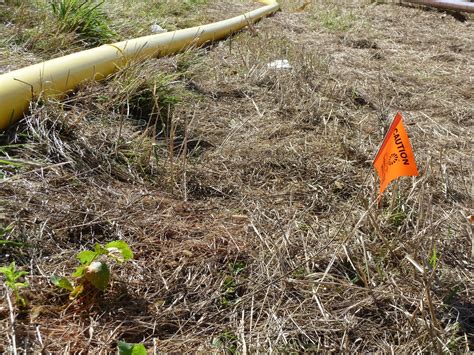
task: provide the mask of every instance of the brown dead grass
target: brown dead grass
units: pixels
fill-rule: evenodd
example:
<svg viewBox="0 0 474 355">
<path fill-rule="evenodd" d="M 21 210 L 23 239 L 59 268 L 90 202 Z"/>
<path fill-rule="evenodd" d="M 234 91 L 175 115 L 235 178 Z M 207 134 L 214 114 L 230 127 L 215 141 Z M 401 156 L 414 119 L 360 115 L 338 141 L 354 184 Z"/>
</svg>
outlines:
<svg viewBox="0 0 474 355">
<path fill-rule="evenodd" d="M 463 23 L 441 13 L 389 4 L 378 5 L 357 2 L 345 9 L 335 2 L 315 3 L 303 13 L 293 13 L 294 2 L 285 2 L 283 11 L 226 41 L 174 57 L 133 64 L 107 82 L 85 85 L 64 102 L 35 105 L 22 123 L 4 135 L 4 142 L 27 145 L 9 150 L 9 156 L 40 164 L 9 172 L 0 189 L 3 224 L 14 223 L 12 238 L 29 242 L 30 249 L 0 248 L 2 265 L 14 259 L 29 272 L 28 312 L 18 314 L 15 326 L 18 349 L 28 351 L 113 352 L 119 339 L 146 344 L 147 348 L 162 351 L 222 351 L 467 352 L 473 348 L 473 303 L 472 230 L 465 217 L 472 214 L 472 176 L 469 168 L 473 115 L 473 38 L 470 22 Z M 114 269 L 112 287 L 93 299 L 71 302 L 48 281 L 51 274 L 68 274 L 76 264 L 74 255 L 94 243 L 124 239 L 136 254 L 134 262 Z M 403 178 L 389 189 L 380 208 L 374 206 L 378 185 L 371 163 L 388 124 L 397 110 L 403 111 L 421 174 L 417 179 Z M 5 302 L 0 305 L 0 342 L 7 352 L 12 328 Z M 275 59 L 288 59 L 294 68 L 289 71 L 268 70 L 267 63 Z M 434 269 L 428 262 L 435 247 L 439 259 Z M 165 98 L 180 98 L 177 104 L 162 105 Z M 228 3 L 229 12 L 242 10 Z M 211 2 L 209 9 L 224 7 Z"/>
</svg>

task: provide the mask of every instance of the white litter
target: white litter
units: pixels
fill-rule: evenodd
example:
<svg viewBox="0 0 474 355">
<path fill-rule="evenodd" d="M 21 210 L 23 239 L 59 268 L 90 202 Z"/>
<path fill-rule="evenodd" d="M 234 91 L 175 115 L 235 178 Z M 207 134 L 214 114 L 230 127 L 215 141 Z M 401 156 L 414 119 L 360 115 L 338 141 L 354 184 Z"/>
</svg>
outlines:
<svg viewBox="0 0 474 355">
<path fill-rule="evenodd" d="M 268 64 L 268 68 L 275 69 L 292 69 L 292 67 L 288 60 L 284 59 L 282 60 L 276 60 Z"/>
<path fill-rule="evenodd" d="M 163 28 L 155 22 L 150 26 L 150 31 L 155 34 L 167 32 L 167 30 Z"/>
</svg>

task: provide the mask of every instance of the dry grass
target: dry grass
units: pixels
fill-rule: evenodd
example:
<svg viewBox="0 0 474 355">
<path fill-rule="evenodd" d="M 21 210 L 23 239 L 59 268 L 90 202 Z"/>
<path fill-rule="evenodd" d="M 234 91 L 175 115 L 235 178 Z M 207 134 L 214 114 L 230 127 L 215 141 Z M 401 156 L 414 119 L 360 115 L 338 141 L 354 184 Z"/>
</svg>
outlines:
<svg viewBox="0 0 474 355">
<path fill-rule="evenodd" d="M 106 82 L 86 84 L 64 102 L 35 103 L 24 121 L 2 136 L 3 144 L 18 144 L 0 151 L 9 159 L 24 162 L 20 167 L 0 167 L 5 174 L 0 189 L 0 222 L 16 229 L 7 237 L 30 245 L 24 248 L 0 246 L 0 264 L 15 262 L 29 272 L 28 310 L 15 314 L 16 348 L 30 352 L 108 352 L 116 349 L 116 341 L 143 342 L 149 350 L 244 352 L 270 351 L 403 352 L 467 352 L 473 349 L 474 310 L 473 299 L 472 229 L 465 217 L 472 214 L 472 174 L 469 169 L 473 115 L 473 39 L 470 22 L 463 23 L 443 14 L 389 3 L 377 5 L 360 1 L 344 8 L 336 2 L 314 3 L 303 12 L 293 12 L 295 2 L 285 1 L 283 11 L 224 42 L 173 57 L 133 64 Z M 92 300 L 70 301 L 48 281 L 51 274 L 68 274 L 74 266 L 76 252 L 114 239 L 125 239 L 135 253 L 135 261 L 114 269 L 112 287 Z M 421 175 L 415 179 L 404 178 L 389 189 L 380 208 L 374 205 L 378 185 L 371 163 L 389 121 L 398 109 L 404 113 Z M 218 19 L 220 11 L 239 13 L 253 4 L 210 1 L 189 18 Z M 0 350 L 10 351 L 12 329 L 7 302 L 0 303 Z M 285 71 L 267 69 L 267 62 L 288 58 L 294 69 Z M 19 51 L 6 56 L 22 58 Z M 35 61 L 35 53 L 24 49 Z"/>
</svg>

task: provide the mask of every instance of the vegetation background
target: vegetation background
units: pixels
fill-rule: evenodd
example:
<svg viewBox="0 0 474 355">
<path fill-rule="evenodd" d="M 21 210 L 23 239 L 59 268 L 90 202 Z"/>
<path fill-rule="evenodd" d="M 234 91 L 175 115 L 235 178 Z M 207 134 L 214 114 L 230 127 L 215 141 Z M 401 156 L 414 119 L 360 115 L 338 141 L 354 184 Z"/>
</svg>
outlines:
<svg viewBox="0 0 474 355">
<path fill-rule="evenodd" d="M 144 344 L 149 351 L 208 351 L 238 353 L 262 351 L 427 352 L 472 352 L 474 324 L 472 242 L 472 227 L 466 217 L 472 214 L 472 130 L 474 107 L 474 35 L 471 18 L 387 1 L 313 2 L 302 8 L 303 2 L 283 0 L 282 11 L 222 42 L 188 50 L 176 56 L 131 63 L 103 83 L 85 83 L 62 102 L 38 100 L 19 124 L 0 135 L 0 264 L 8 277 L 0 291 L 0 352 L 116 351 L 119 340 Z M 150 34 L 150 26 L 155 23 L 170 31 L 227 18 L 260 6 L 251 0 L 229 1 L 206 0 L 164 1 L 7 0 L 0 4 L 0 73 L 104 43 Z M 418 178 L 404 178 L 391 186 L 379 207 L 375 205 L 378 182 L 371 164 L 388 124 L 398 110 L 403 112 L 421 174 Z M 135 257 L 126 264 L 112 264 L 110 285 L 103 291 L 88 289 L 74 300 L 51 282 L 51 275 L 68 276 L 78 264 L 77 253 L 118 240 L 126 241 Z M 268 63 L 287 58 L 292 70 L 269 69 Z M 15 272 L 5 269 L 14 262 Z"/>
</svg>

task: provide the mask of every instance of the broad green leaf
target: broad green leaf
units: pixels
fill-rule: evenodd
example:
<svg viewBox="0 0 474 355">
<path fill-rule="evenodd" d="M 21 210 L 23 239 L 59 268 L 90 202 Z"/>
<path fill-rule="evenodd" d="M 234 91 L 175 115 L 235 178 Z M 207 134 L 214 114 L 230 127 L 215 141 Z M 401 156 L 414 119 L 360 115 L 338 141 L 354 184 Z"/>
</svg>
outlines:
<svg viewBox="0 0 474 355">
<path fill-rule="evenodd" d="M 132 354 L 132 350 L 134 346 L 134 344 L 125 342 L 126 341 L 119 341 L 118 343 L 118 347 L 119 355 L 130 355 Z"/>
<path fill-rule="evenodd" d="M 142 344 L 134 344 L 133 348 L 132 349 L 132 355 L 147 355 L 147 351 L 144 345 Z"/>
<path fill-rule="evenodd" d="M 97 255 L 107 255 L 109 253 L 108 250 L 99 244 L 95 244 L 94 251 Z"/>
<path fill-rule="evenodd" d="M 0 267 L 0 273 L 3 273 L 7 281 L 15 281 L 16 277 L 16 266 L 14 261 L 7 267 Z"/>
<path fill-rule="evenodd" d="M 91 263 L 98 255 L 95 251 L 85 250 L 86 251 L 79 252 L 76 257 L 79 259 L 80 263 L 84 265 L 85 264 L 87 265 Z"/>
<path fill-rule="evenodd" d="M 17 271 L 16 269 L 15 262 L 13 262 L 7 267 L 1 267 L 0 269 L 0 273 L 4 274 L 5 278 L 5 284 L 11 289 L 16 291 L 16 293 L 19 288 L 27 287 L 28 286 L 28 282 L 27 281 L 21 282 L 17 282 L 18 279 L 29 274 L 25 271 Z"/>
<path fill-rule="evenodd" d="M 117 240 L 109 243 L 105 245 L 105 247 L 111 254 L 115 254 L 119 253 L 121 256 L 121 260 L 123 261 L 127 261 L 131 259 L 133 259 L 133 253 L 127 243 L 121 240 Z"/>
<path fill-rule="evenodd" d="M 118 343 L 118 347 L 119 355 L 147 355 L 147 351 L 144 345 L 142 344 L 136 344 L 128 343 L 124 341 L 119 341 Z"/>
<path fill-rule="evenodd" d="M 79 278 L 83 276 L 85 272 L 87 266 L 86 265 L 82 265 L 78 267 L 77 267 L 75 271 L 71 276 L 72 277 Z"/>
<path fill-rule="evenodd" d="M 65 289 L 69 291 L 73 291 L 74 289 L 74 288 L 70 281 L 65 277 L 61 277 L 54 275 L 52 275 L 50 279 L 52 283 L 58 287 Z"/>
</svg>

